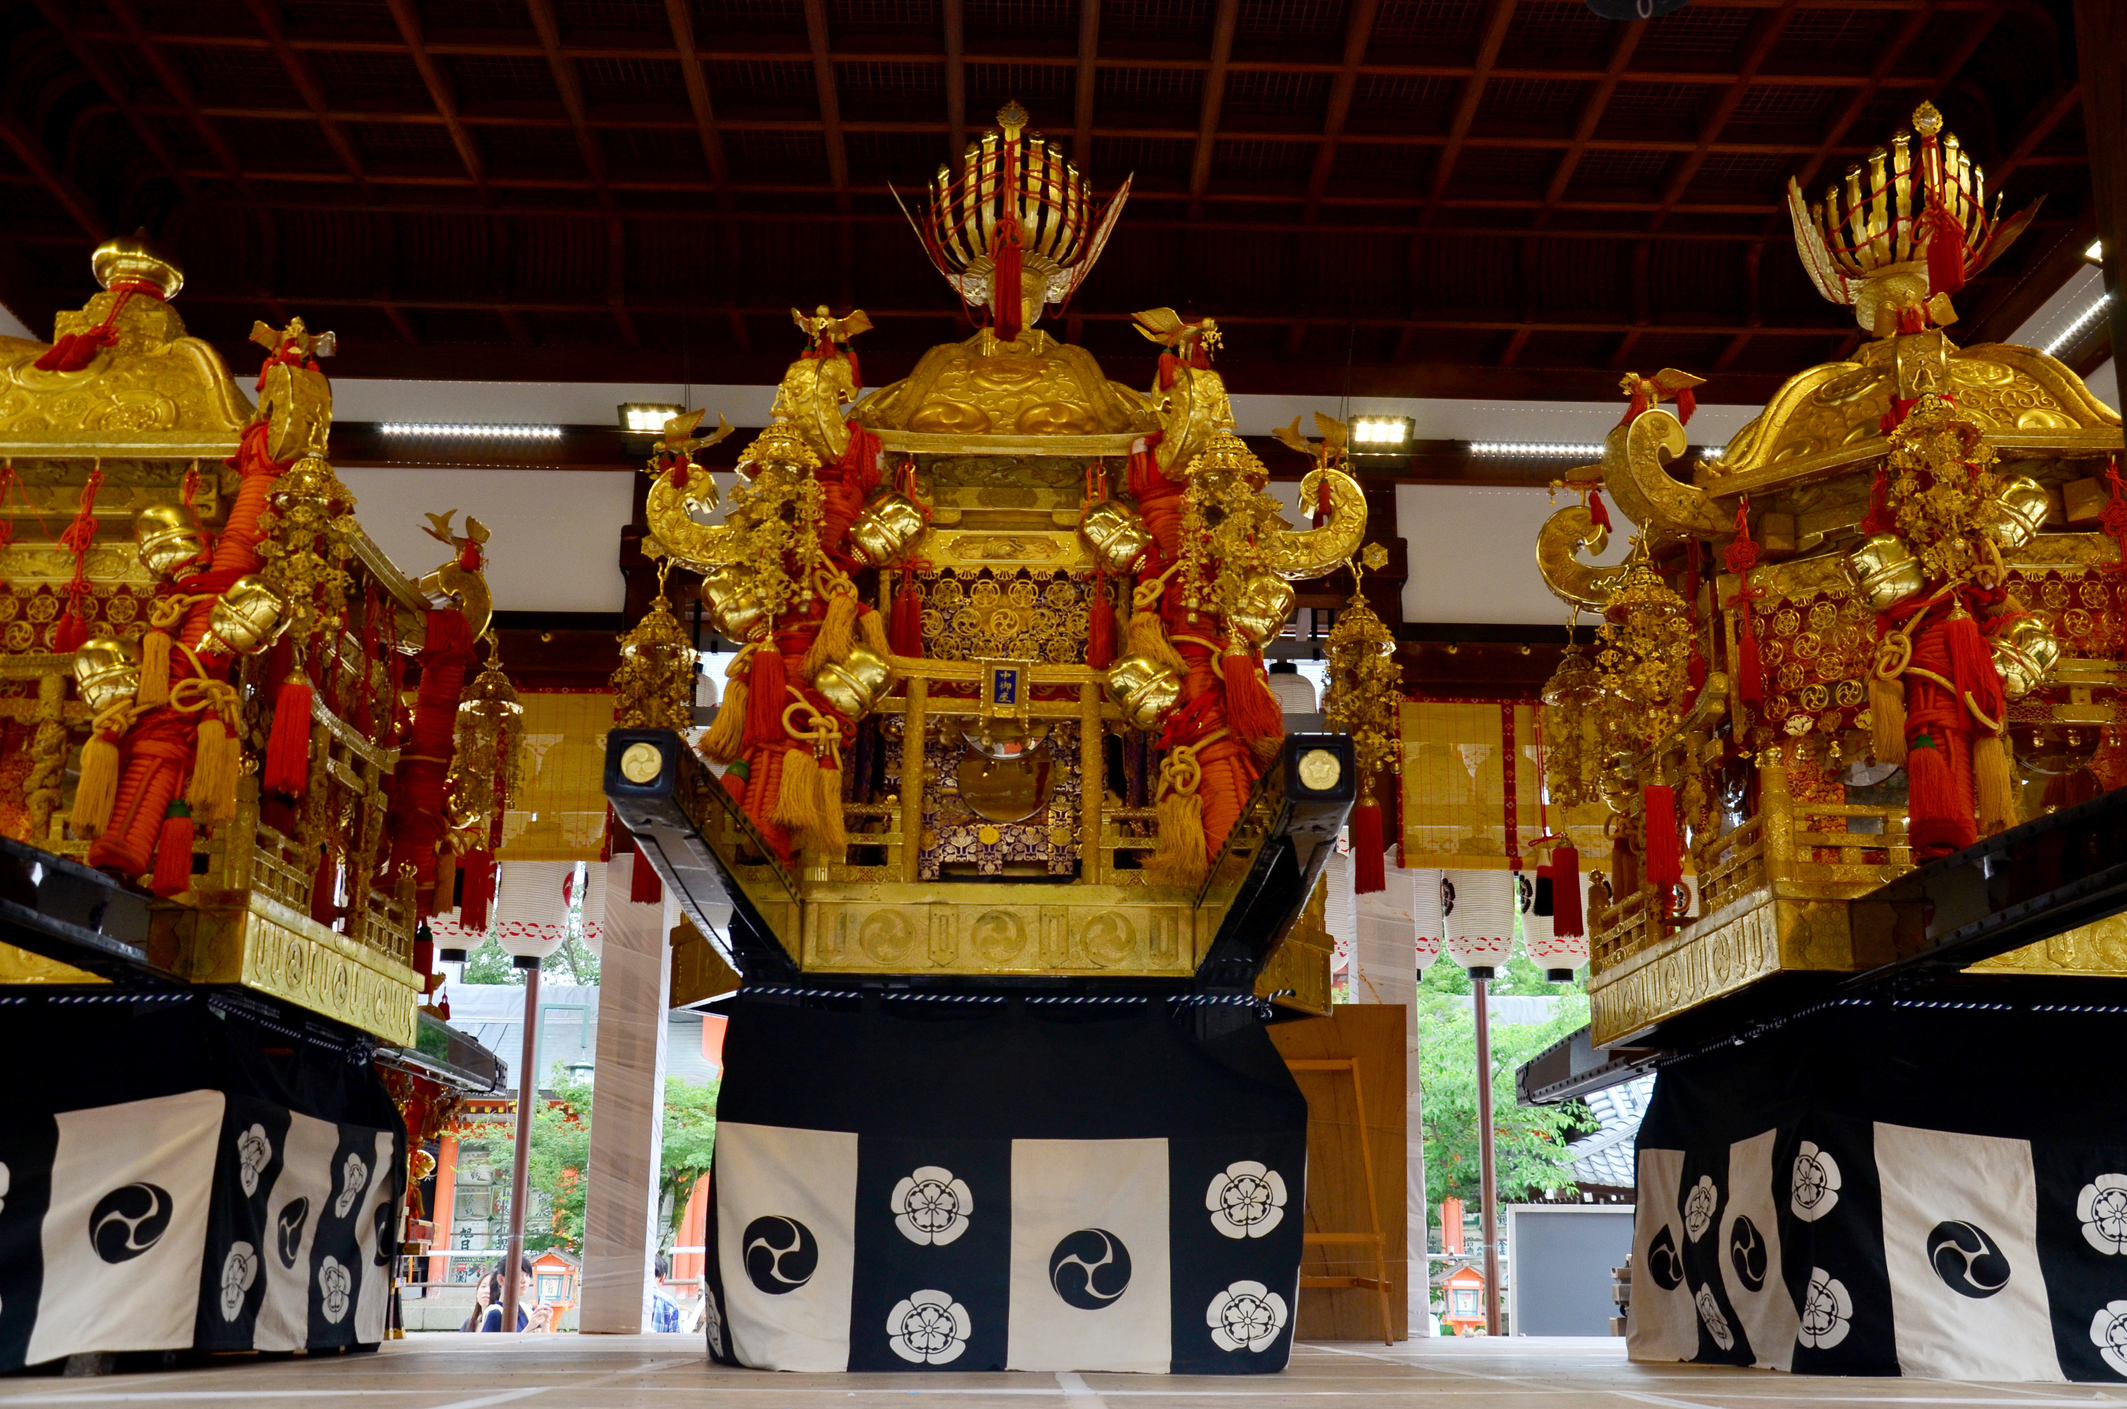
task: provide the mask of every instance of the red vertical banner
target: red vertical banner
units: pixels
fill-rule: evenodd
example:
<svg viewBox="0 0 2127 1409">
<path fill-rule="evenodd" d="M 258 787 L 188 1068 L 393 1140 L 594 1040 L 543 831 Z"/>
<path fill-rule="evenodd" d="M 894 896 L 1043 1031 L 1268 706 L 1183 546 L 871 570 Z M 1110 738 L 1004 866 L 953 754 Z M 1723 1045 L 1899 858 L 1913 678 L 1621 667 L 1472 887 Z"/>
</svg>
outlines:
<svg viewBox="0 0 2127 1409">
<path fill-rule="evenodd" d="M 1519 846 L 1517 781 L 1516 776 L 1517 754 L 1515 715 L 1515 703 L 1501 702 L 1504 833 L 1504 848 L 1511 870 L 1519 872 L 1522 868 Z"/>
</svg>

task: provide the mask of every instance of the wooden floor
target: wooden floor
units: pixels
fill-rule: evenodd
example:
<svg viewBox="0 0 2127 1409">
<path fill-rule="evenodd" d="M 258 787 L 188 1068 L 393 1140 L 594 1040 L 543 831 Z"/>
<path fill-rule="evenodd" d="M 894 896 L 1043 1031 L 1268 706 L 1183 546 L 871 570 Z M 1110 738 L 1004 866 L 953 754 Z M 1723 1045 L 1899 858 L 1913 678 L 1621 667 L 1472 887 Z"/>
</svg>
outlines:
<svg viewBox="0 0 2127 1409">
<path fill-rule="evenodd" d="M 1677 1409 L 1769 1409 L 1784 1405 L 2025 1406 L 2127 1404 L 2127 1385 L 1988 1386 L 1917 1380 L 1812 1379 L 1760 1371 L 1627 1364 L 1619 1340 L 1425 1340 L 1397 1348 L 1301 1345 L 1283 1375 L 1238 1378 L 1177 1378 L 1108 1374 L 790 1375 L 712 1368 L 692 1336 L 510 1338 L 431 1333 L 388 1344 L 374 1355 L 79 1378 L 0 1378 L 0 1409 L 21 1405 L 226 1405 L 249 1409 L 471 1409 L 517 1404 L 533 1409 L 677 1409 L 698 1404 L 748 1409 L 856 1409 L 947 1402 L 955 1409 L 1164 1409 L 1259 1408 L 1290 1404 L 1439 1405 L 1443 1409 L 1614 1409 L 1647 1404 Z"/>
</svg>

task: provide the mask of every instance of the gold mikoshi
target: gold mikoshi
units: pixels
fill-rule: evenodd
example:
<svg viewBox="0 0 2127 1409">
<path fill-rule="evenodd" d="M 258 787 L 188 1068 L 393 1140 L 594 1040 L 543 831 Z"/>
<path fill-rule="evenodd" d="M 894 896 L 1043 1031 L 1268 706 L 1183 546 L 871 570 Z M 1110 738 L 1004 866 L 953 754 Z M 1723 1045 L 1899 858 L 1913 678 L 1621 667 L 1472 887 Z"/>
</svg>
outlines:
<svg viewBox="0 0 2127 1409">
<path fill-rule="evenodd" d="M 2060 642 L 2037 615 L 2025 615 L 2012 621 L 1991 643 L 1993 659 L 2002 679 L 2005 695 L 2011 699 L 2020 698 L 2043 683 L 2057 663 L 2061 653 Z"/>
<path fill-rule="evenodd" d="M 2019 476 L 2007 481 L 1991 500 L 1980 505 L 1977 515 L 1980 526 L 1991 532 L 2003 552 L 2013 552 L 2029 544 L 2042 529 L 2048 512 L 2047 496 L 2043 487 L 2029 476 Z"/>
<path fill-rule="evenodd" d="M 1858 589 L 1872 610 L 1879 613 L 1890 610 L 1920 592 L 1925 586 L 1925 572 L 1904 541 L 1895 533 L 1879 533 L 1869 537 L 1849 557 L 1849 571 Z"/>
<path fill-rule="evenodd" d="M 137 556 L 142 566 L 158 578 L 169 576 L 190 561 L 194 572 L 203 565 L 197 562 L 205 549 L 204 539 L 193 511 L 181 504 L 162 504 L 143 509 L 135 518 L 134 528 Z"/>
<path fill-rule="evenodd" d="M 1235 606 L 1227 614 L 1226 622 L 1229 632 L 1237 641 L 1253 648 L 1260 648 L 1279 635 L 1297 600 L 1295 590 L 1283 579 L 1271 574 L 1256 574 L 1245 580 Z"/>
<path fill-rule="evenodd" d="M 741 642 L 748 640 L 756 629 L 766 624 L 767 617 L 764 603 L 749 578 L 729 564 L 717 568 L 702 578 L 700 595 L 713 627 L 728 639 Z"/>
<path fill-rule="evenodd" d="M 1081 520 L 1078 531 L 1081 538 L 1090 548 L 1100 566 L 1111 573 L 1126 572 L 1152 540 L 1152 535 L 1135 513 L 1117 500 L 1108 499 L 1088 510 Z"/>
<path fill-rule="evenodd" d="M 875 497 L 851 523 L 849 537 L 853 556 L 864 566 L 877 568 L 887 565 L 908 551 L 922 536 L 927 526 L 922 510 L 903 494 L 888 492 Z"/>
<path fill-rule="evenodd" d="M 1173 708 L 1179 697 L 1180 681 L 1172 670 L 1148 657 L 1133 655 L 1117 660 L 1106 673 L 1106 692 L 1120 709 L 1124 723 L 1133 728 L 1150 730 L 1158 727 L 1164 715 Z"/>
<path fill-rule="evenodd" d="M 139 688 L 139 655 L 131 643 L 115 637 L 101 636 L 89 639 L 75 652 L 72 668 L 79 695 L 94 716 L 108 708 L 132 700 Z"/>
<path fill-rule="evenodd" d="M 237 655 L 254 654 L 272 645 L 285 627 L 285 604 L 279 595 L 255 574 L 238 578 L 217 600 L 211 611 L 208 635 L 210 641 Z"/>
<path fill-rule="evenodd" d="M 892 672 L 886 661 L 863 645 L 852 646 L 846 659 L 839 663 L 830 662 L 822 666 L 812 683 L 837 711 L 853 722 L 869 713 L 884 696 L 892 683 Z"/>
</svg>

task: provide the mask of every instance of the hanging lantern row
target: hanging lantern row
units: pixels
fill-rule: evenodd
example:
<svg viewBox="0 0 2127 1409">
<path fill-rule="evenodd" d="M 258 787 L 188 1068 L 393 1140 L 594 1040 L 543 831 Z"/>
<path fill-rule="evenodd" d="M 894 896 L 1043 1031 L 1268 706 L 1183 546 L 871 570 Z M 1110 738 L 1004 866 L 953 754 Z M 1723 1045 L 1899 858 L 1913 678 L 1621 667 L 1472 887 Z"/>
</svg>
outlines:
<svg viewBox="0 0 2127 1409">
<path fill-rule="evenodd" d="M 1474 979 L 1493 979 L 1511 956 L 1516 918 L 1520 919 L 1525 945 L 1532 960 L 1544 967 L 1549 982 L 1567 982 L 1590 957 L 1586 934 L 1558 934 L 1547 907 L 1540 906 L 1537 882 L 1531 873 L 1501 869 L 1439 871 L 1437 885 L 1419 881 L 1415 898 L 1416 968 L 1422 974 L 1444 951 Z"/>
</svg>

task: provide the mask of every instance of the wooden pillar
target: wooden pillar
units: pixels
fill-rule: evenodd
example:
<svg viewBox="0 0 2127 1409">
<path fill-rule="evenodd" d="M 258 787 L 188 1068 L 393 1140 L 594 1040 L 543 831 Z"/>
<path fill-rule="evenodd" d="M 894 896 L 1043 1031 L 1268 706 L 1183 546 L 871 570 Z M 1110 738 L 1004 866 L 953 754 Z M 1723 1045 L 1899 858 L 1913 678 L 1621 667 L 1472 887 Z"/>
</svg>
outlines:
<svg viewBox="0 0 2127 1409">
<path fill-rule="evenodd" d="M 2073 0 L 2081 98 L 2098 233 L 2105 252 L 2104 285 L 2110 297 L 2108 310 L 2115 369 L 2127 353 L 2127 298 L 2123 298 L 2122 270 L 2127 267 L 2127 9 L 2117 0 Z"/>
<path fill-rule="evenodd" d="M 619 855 L 608 863 L 596 1058 L 596 1090 L 587 1175 L 580 1328 L 584 1334 L 637 1334 L 648 1330 L 652 1259 L 657 1241 L 670 959 L 664 906 L 629 901 L 633 865 L 642 863 L 637 855 Z"/>
<path fill-rule="evenodd" d="M 448 1281 L 449 1260 L 447 1256 L 436 1256 L 433 1251 L 439 1248 L 448 1251 L 451 1246 L 450 1234 L 454 1212 L 454 1191 L 458 1149 L 457 1136 L 447 1132 L 440 1137 L 435 1178 L 435 1193 L 430 1211 L 434 1231 L 427 1280 L 434 1285 Z"/>
</svg>

